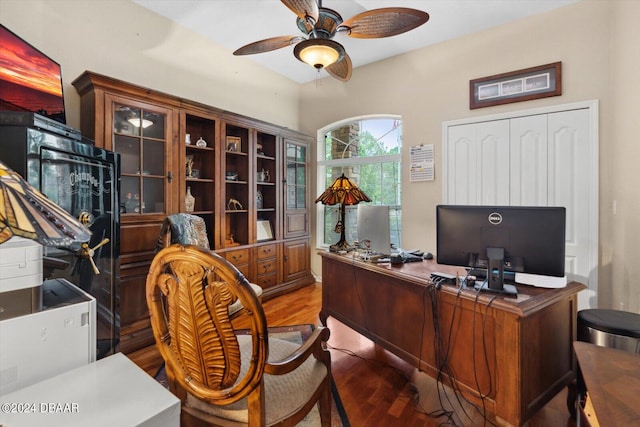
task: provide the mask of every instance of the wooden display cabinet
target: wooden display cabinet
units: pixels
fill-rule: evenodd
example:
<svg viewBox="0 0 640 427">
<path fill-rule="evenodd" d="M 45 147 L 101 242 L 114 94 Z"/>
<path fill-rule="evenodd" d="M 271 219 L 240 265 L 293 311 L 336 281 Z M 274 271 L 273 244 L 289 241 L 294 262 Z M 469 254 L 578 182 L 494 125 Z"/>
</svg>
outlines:
<svg viewBox="0 0 640 427">
<path fill-rule="evenodd" d="M 257 131 L 257 141 L 255 145 L 256 158 L 255 165 L 255 190 L 254 197 L 256 201 L 256 216 L 255 218 L 257 226 L 256 233 L 256 242 L 263 242 L 276 239 L 281 237 L 279 227 L 274 226 L 280 223 L 277 214 L 282 211 L 277 208 L 280 204 L 276 172 L 278 170 L 277 163 L 278 145 L 277 136 L 265 132 Z"/>
<path fill-rule="evenodd" d="M 284 238 L 291 238 L 309 235 L 309 198 L 310 200 L 308 169 L 309 170 L 307 149 L 308 145 L 304 142 L 290 138 L 284 138 L 284 175 L 285 191 L 284 214 Z"/>
<path fill-rule="evenodd" d="M 194 214 L 203 218 L 206 223 L 210 247 L 230 261 L 251 281 L 264 287 L 263 300 L 315 282 L 310 270 L 309 204 L 307 148 L 311 138 L 277 126 L 87 71 L 72 83 L 81 97 L 81 132 L 98 146 L 119 152 L 122 156 L 121 257 L 121 350 L 127 353 L 154 343 L 146 303 L 145 290 L 147 271 L 156 251 L 162 221 L 169 215 L 185 211 L 185 196 L 188 187 L 195 200 Z M 191 143 L 187 144 L 187 133 Z"/>
<path fill-rule="evenodd" d="M 176 184 L 178 180 L 174 179 L 175 143 L 174 139 L 177 126 L 177 110 L 164 103 L 155 102 L 154 98 L 134 87 L 123 86 L 117 81 L 103 76 L 85 73 L 73 82 L 81 97 L 81 128 L 83 135 L 95 141 L 96 146 L 120 153 L 121 157 L 120 232 L 120 293 L 121 351 L 126 352 L 152 344 L 154 340 L 150 327 L 146 305 L 145 284 L 149 265 L 154 255 L 161 222 L 176 209 Z"/>
<path fill-rule="evenodd" d="M 248 128 L 226 123 L 223 127 L 225 149 L 224 154 L 225 187 L 222 198 L 225 202 L 225 206 L 223 222 L 224 226 L 224 238 L 222 248 L 234 247 L 240 245 L 246 245 L 250 243 L 249 222 L 249 204 L 250 198 L 249 183 L 251 179 L 249 163 L 250 132 Z"/>
<path fill-rule="evenodd" d="M 188 190 L 195 199 L 194 211 L 188 212 L 204 218 L 207 230 L 209 243 L 212 248 L 216 247 L 215 223 L 216 201 L 220 198 L 216 186 L 218 169 L 215 146 L 218 139 L 220 122 L 219 118 L 202 112 L 188 111 L 182 110 L 181 115 L 181 127 L 185 131 L 180 136 L 181 146 L 183 143 L 184 151 L 179 149 L 179 157 L 184 165 L 185 179 L 179 181 L 179 194 L 186 195 Z M 181 197 L 179 204 L 179 212 L 186 212 L 185 197 Z"/>
</svg>

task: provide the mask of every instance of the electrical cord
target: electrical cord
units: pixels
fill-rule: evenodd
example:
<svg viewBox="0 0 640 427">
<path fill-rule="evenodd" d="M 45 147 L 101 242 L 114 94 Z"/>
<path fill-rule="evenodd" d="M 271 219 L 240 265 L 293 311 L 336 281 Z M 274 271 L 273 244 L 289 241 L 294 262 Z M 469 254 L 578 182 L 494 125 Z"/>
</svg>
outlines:
<svg viewBox="0 0 640 427">
<path fill-rule="evenodd" d="M 483 314 L 482 331 L 482 341 L 485 365 L 487 371 L 489 382 L 489 389 L 487 393 L 483 395 L 479 382 L 477 371 L 475 347 L 475 325 L 478 300 L 482 290 L 482 288 L 477 288 L 474 303 L 474 307 L 472 319 L 472 354 L 474 378 L 478 395 L 482 404 L 482 412 L 476 407 L 477 412 L 484 418 L 484 426 L 489 422 L 492 426 L 496 425 L 487 418 L 487 410 L 485 400 L 493 391 L 493 384 L 486 345 L 486 319 L 488 315 L 489 309 L 494 300 L 500 295 L 497 294 L 492 296 L 485 309 L 485 313 Z"/>
<path fill-rule="evenodd" d="M 449 327 L 449 333 L 446 341 L 443 340 L 440 329 L 436 293 L 431 293 L 433 323 L 434 325 L 434 347 L 436 359 L 436 365 L 438 369 L 438 374 L 436 378 L 438 390 L 438 397 L 441 405 L 440 416 L 447 415 L 447 424 L 451 424 L 456 425 L 453 417 L 453 413 L 444 409 L 443 396 L 449 405 L 453 406 L 445 385 L 449 385 L 454 394 L 456 400 L 464 415 L 471 421 L 471 416 L 465 409 L 463 401 L 473 407 L 475 411 L 482 416 L 485 424 L 489 423 L 494 426 L 496 425 L 487 418 L 484 400 L 492 391 L 492 383 L 490 383 L 490 390 L 488 394 L 484 395 L 479 391 L 484 410 L 481 412 L 477 405 L 469 400 L 461 389 L 455 377 L 455 373 L 449 363 L 449 359 L 452 343 L 453 328 L 460 296 L 464 288 L 464 284 L 469 283 L 469 270 L 461 281 L 458 276 L 458 289 Z M 487 371 L 490 372 L 486 347 L 485 335 L 483 332 L 483 346 L 485 354 L 485 362 L 487 367 Z M 433 280 L 435 290 L 441 289 L 437 285 L 447 279 Z M 472 339 L 475 339 L 475 323 L 472 330 Z M 486 322 L 487 312 L 486 310 L 483 325 L 484 331 Z M 474 305 L 473 321 L 475 321 L 476 310 Z M 487 310 L 495 298 L 495 296 L 487 306 Z M 444 382 L 444 374 L 448 379 L 448 383 Z M 475 375 L 475 353 L 474 355 L 474 373 Z M 475 351 L 475 342 L 472 349 Z M 478 296 L 476 294 L 476 304 Z"/>
<path fill-rule="evenodd" d="M 449 363 L 449 357 L 451 349 L 451 342 L 453 334 L 453 325 L 456 317 L 456 313 L 461 294 L 463 289 L 462 282 L 458 280 L 459 285 L 449 327 L 449 333 L 446 341 L 446 345 L 443 345 L 443 339 L 440 333 L 439 318 L 437 304 L 437 299 L 435 293 L 432 297 L 432 311 L 434 326 L 434 347 L 436 350 L 436 363 L 438 370 L 437 382 L 440 402 L 443 408 L 441 394 L 445 397 L 452 408 L 453 404 L 446 390 L 445 385 L 449 386 L 453 392 L 457 403 L 465 416 L 470 419 L 470 415 L 466 412 L 463 400 L 469 404 L 474 405 L 464 395 L 463 391 L 461 390 L 455 377 L 455 373 Z M 448 381 L 446 384 L 443 379 L 443 374 L 446 374 Z M 455 423 L 452 419 L 451 422 Z"/>
<path fill-rule="evenodd" d="M 466 412 L 463 400 L 470 405 L 483 417 L 485 424 L 488 422 L 495 426 L 486 416 L 486 407 L 484 399 L 492 393 L 492 382 L 489 374 L 490 389 L 486 396 L 482 394 L 477 377 L 475 362 L 475 320 L 476 310 L 474 305 L 472 337 L 473 341 L 472 347 L 476 385 L 483 407 L 482 411 L 472 402 L 467 399 L 458 384 L 453 370 L 449 363 L 449 359 L 452 343 L 454 322 L 464 283 L 468 283 L 469 271 L 463 280 L 458 280 L 458 289 L 449 327 L 449 332 L 446 338 L 441 336 L 437 295 L 443 284 L 448 280 L 444 278 L 430 278 L 423 292 L 423 314 L 419 352 L 418 371 L 422 361 L 422 350 L 424 346 L 424 333 L 426 326 L 426 298 L 428 294 L 431 303 L 432 319 L 434 330 L 434 352 L 438 373 L 436 377 L 436 384 L 440 409 L 428 412 L 422 406 L 419 401 L 419 394 L 414 402 L 418 411 L 432 418 L 439 418 L 446 417 L 446 421 L 440 424 L 458 427 L 455 419 L 456 413 L 452 410 L 445 409 L 445 400 L 449 407 L 454 407 L 452 400 L 445 386 L 449 386 L 453 392 L 456 401 L 467 419 L 471 420 L 471 416 Z M 417 389 L 410 379 L 400 370 L 378 360 L 365 358 L 350 350 L 327 345 L 327 348 L 342 352 L 348 355 L 394 370 L 402 375 L 408 383 L 410 388 Z M 366 319 L 362 297 L 358 284 L 355 253 L 352 257 L 352 278 L 365 329 L 369 331 Z M 487 370 L 490 375 L 486 345 L 483 332 L 483 345 Z M 497 295 L 490 300 L 483 321 L 483 331 L 485 326 L 487 310 Z M 479 289 L 475 299 L 475 304 L 477 304 L 479 293 Z M 399 391 L 398 396 L 402 397 Z"/>
</svg>

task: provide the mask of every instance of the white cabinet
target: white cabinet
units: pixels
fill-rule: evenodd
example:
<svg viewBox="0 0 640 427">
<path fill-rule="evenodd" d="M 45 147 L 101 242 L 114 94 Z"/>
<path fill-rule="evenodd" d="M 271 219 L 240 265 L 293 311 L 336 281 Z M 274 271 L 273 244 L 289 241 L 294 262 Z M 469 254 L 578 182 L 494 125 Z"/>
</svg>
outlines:
<svg viewBox="0 0 640 427">
<path fill-rule="evenodd" d="M 0 425 L 15 427 L 61 426 L 70 427 L 113 427 L 117 426 L 140 427 L 180 427 L 180 400 L 120 352 L 112 355 L 1 397 L 4 406 L 0 412 Z"/>
</svg>

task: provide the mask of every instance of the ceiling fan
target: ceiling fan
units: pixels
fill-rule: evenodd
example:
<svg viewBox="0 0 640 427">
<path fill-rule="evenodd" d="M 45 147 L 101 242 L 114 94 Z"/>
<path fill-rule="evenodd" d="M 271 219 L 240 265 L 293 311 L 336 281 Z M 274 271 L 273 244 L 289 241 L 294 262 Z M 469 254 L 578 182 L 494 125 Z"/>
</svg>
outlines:
<svg viewBox="0 0 640 427">
<path fill-rule="evenodd" d="M 298 16 L 297 26 L 305 36 L 282 36 L 265 39 L 248 44 L 236 50 L 233 55 L 250 55 L 274 50 L 293 45 L 295 57 L 319 70 L 324 69 L 332 76 L 342 81 L 348 81 L 352 73 L 352 64 L 350 58 L 341 44 L 332 39 L 337 33 L 356 38 L 381 38 L 397 35 L 413 29 L 427 22 L 429 18 L 428 13 L 415 9 L 399 7 L 380 8 L 362 12 L 343 22 L 339 13 L 331 9 L 322 7 L 322 0 L 280 0 Z"/>
</svg>

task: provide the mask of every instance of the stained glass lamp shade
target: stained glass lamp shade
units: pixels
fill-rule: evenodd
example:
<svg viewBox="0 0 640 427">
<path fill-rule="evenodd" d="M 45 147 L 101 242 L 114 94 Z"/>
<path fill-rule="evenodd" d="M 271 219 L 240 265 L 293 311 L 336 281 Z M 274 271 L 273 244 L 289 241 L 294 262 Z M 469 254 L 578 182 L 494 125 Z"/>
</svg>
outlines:
<svg viewBox="0 0 640 427">
<path fill-rule="evenodd" d="M 326 205 L 333 205 L 340 204 L 340 218 L 334 230 L 336 233 L 340 233 L 341 237 L 339 242 L 329 247 L 331 252 L 349 251 L 353 249 L 346 241 L 345 234 L 345 206 L 350 205 L 356 205 L 361 202 L 369 202 L 372 200 L 343 174 L 338 178 L 316 199 L 315 203 L 321 202 Z"/>
<path fill-rule="evenodd" d="M 85 226 L 59 206 L 50 200 L 26 181 L 18 174 L 0 162 L 0 245 L 14 236 L 16 236 L 34 240 L 45 246 L 68 247 L 77 242 L 85 242 L 89 240 L 91 233 Z"/>
</svg>

